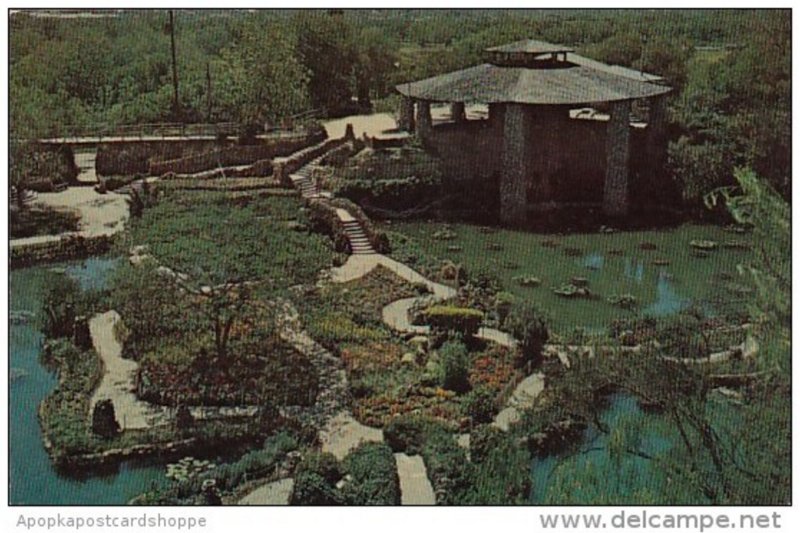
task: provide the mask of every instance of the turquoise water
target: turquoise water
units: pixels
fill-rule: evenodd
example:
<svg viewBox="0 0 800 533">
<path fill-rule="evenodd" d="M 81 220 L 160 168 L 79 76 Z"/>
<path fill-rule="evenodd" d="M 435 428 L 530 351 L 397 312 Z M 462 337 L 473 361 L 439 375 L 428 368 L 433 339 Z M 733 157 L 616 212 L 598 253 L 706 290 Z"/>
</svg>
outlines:
<svg viewBox="0 0 800 533">
<path fill-rule="evenodd" d="M 585 430 L 577 449 L 566 453 L 534 458 L 531 464 L 533 487 L 530 500 L 531 504 L 613 505 L 660 504 L 677 501 L 687 501 L 693 504 L 708 504 L 703 495 L 684 487 L 676 486 L 665 471 L 653 466 L 652 460 L 622 451 L 636 449 L 651 457 L 668 454 L 673 447 L 682 446 L 679 435 L 671 423 L 659 415 L 642 411 L 636 399 L 624 394 L 613 394 L 608 399 L 608 406 L 599 419 L 610 431 L 602 433 L 593 428 Z M 740 419 L 737 410 L 727 401 L 713 401 L 708 405 L 718 434 L 733 434 Z M 682 489 L 690 492 L 676 493 Z"/>
<path fill-rule="evenodd" d="M 56 472 L 43 446 L 37 414 L 38 405 L 57 383 L 57 376 L 39 363 L 43 339 L 35 317 L 26 323 L 10 324 L 9 353 L 13 379 L 10 384 L 10 404 L 9 415 L 10 439 L 9 503 L 15 504 L 87 505 L 108 504 L 123 504 L 155 483 L 164 482 L 164 468 L 158 466 L 124 464 L 115 472 L 78 479 L 63 476 Z M 84 288 L 101 288 L 115 261 L 104 258 L 93 258 L 89 260 L 12 270 L 10 274 L 10 311 L 28 311 L 38 315 L 47 280 L 63 272 L 79 281 Z"/>
<path fill-rule="evenodd" d="M 531 504 L 574 504 L 645 503 L 640 500 L 660 494 L 665 481 L 662 474 L 652 467 L 651 461 L 634 455 L 622 453 L 617 456 L 613 451 L 616 446 L 635 448 L 653 456 L 667 451 L 675 444 L 674 435 L 665 432 L 659 416 L 642 412 L 635 399 L 627 395 L 615 394 L 609 398 L 609 404 L 600 419 L 610 429 L 609 433 L 601 433 L 593 429 L 586 429 L 577 452 L 564 455 L 553 455 L 533 460 L 531 470 L 534 486 L 531 497 Z"/>
</svg>

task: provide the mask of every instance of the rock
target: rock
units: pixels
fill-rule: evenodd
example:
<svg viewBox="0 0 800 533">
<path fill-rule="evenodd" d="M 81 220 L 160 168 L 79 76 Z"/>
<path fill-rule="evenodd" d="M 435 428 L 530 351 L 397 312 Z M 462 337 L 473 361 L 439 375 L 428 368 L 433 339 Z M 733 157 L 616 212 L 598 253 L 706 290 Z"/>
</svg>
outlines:
<svg viewBox="0 0 800 533">
<path fill-rule="evenodd" d="M 417 356 L 414 352 L 409 352 L 402 355 L 401 359 L 401 363 L 406 364 L 416 365 L 417 363 L 417 359 L 416 361 Z"/>
<path fill-rule="evenodd" d="M 659 259 L 654 259 L 652 262 L 653 265 L 658 266 L 666 266 L 670 265 L 671 262 L 667 259 L 661 258 L 657 258 Z"/>
<path fill-rule="evenodd" d="M 641 242 L 639 246 L 641 250 L 655 250 L 657 249 L 657 245 L 651 242 L 644 241 L 646 242 Z"/>
<path fill-rule="evenodd" d="M 415 336 L 410 339 L 409 342 L 412 346 L 414 346 L 419 353 L 423 354 L 427 352 L 429 344 L 429 339 L 425 336 Z"/>
<path fill-rule="evenodd" d="M 572 285 L 582 288 L 588 287 L 589 283 L 589 279 L 582 277 L 572 277 L 571 280 Z"/>
<path fill-rule="evenodd" d="M 148 251 L 149 247 L 145 244 L 146 245 L 136 245 L 132 247 L 131 246 L 130 253 L 132 255 L 143 255 Z"/>
</svg>

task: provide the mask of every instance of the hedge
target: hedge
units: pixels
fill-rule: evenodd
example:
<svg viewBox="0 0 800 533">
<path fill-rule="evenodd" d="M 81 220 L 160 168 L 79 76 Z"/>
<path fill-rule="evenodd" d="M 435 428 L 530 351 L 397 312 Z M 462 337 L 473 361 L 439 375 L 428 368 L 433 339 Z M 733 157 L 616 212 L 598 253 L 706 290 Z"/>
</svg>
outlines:
<svg viewBox="0 0 800 533">
<path fill-rule="evenodd" d="M 424 310 L 422 314 L 425 322 L 435 330 L 459 333 L 466 338 L 474 336 L 478 331 L 483 320 L 484 316 L 483 312 L 476 309 L 452 306 L 440 305 L 436 305 Z"/>
<path fill-rule="evenodd" d="M 394 457 L 391 448 L 383 443 L 364 443 L 348 455 L 345 462 L 345 469 L 350 478 L 342 489 L 342 495 L 345 503 L 349 505 L 399 505 L 401 501 L 399 478 Z"/>
</svg>

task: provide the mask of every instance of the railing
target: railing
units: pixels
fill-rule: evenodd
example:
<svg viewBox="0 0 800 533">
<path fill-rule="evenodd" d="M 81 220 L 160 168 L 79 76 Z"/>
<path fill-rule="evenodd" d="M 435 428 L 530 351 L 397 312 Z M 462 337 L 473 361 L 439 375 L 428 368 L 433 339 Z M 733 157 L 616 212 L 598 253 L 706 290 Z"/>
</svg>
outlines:
<svg viewBox="0 0 800 533">
<path fill-rule="evenodd" d="M 61 125 L 49 131 L 49 139 L 58 140 L 81 139 L 89 139 L 101 141 L 105 138 L 134 139 L 177 137 L 214 137 L 218 135 L 235 135 L 238 131 L 238 124 L 233 122 L 215 123 L 200 123 L 190 124 L 174 122 L 166 122 L 162 123 L 150 123 L 127 125 L 95 124 L 89 125 Z"/>
<path fill-rule="evenodd" d="M 147 138 L 165 139 L 179 137 L 194 138 L 201 137 L 234 136 L 239 134 L 240 125 L 235 122 L 207 123 L 195 123 L 191 124 L 176 122 L 162 122 L 160 123 L 151 123 L 124 125 L 107 124 L 73 125 L 59 125 L 49 131 L 42 140 L 51 141 L 73 141 L 86 140 L 94 142 L 101 142 L 105 139 L 136 140 L 143 140 Z M 322 113 L 322 109 L 311 109 L 285 118 L 278 124 L 265 128 L 266 133 L 278 133 L 294 130 L 296 124 L 300 124 L 319 117 Z"/>
</svg>

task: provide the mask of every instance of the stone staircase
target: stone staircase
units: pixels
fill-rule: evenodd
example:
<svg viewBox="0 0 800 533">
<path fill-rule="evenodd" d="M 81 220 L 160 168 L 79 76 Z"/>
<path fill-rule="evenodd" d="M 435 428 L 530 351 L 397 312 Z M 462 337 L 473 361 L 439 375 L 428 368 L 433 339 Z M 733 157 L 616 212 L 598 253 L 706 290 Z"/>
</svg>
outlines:
<svg viewBox="0 0 800 533">
<path fill-rule="evenodd" d="M 369 240 L 361 225 L 357 220 L 353 219 L 354 220 L 343 221 L 344 230 L 350 243 L 351 250 L 353 255 L 367 255 L 376 253 L 369 241 Z"/>
<path fill-rule="evenodd" d="M 325 154 L 319 156 L 300 168 L 294 173 L 289 176 L 294 186 L 300 193 L 302 198 L 308 199 L 321 198 L 331 198 L 332 196 L 330 192 L 320 190 L 313 178 L 314 171 L 320 166 L 320 162 Z M 369 240 L 361 224 L 347 211 L 343 209 L 337 209 L 337 214 L 341 222 L 351 247 L 352 255 L 368 255 L 376 253 Z"/>
<path fill-rule="evenodd" d="M 314 170 L 319 167 L 319 163 L 324 155 L 323 154 L 303 166 L 290 176 L 293 184 L 300 192 L 303 198 L 316 198 L 330 196 L 322 193 L 313 178 Z"/>
</svg>

